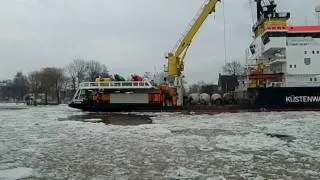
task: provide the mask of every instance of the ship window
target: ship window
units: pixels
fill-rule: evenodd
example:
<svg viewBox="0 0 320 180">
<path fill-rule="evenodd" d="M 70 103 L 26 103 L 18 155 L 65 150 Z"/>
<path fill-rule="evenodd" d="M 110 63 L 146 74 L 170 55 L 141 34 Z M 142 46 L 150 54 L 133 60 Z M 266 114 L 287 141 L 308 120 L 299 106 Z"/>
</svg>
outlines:
<svg viewBox="0 0 320 180">
<path fill-rule="evenodd" d="M 295 68 L 298 66 L 294 65 L 294 69 Z"/>
<path fill-rule="evenodd" d="M 304 54 L 307 54 L 307 51 L 304 51 Z"/>
<path fill-rule="evenodd" d="M 315 51 L 312 51 L 312 54 L 315 54 Z"/>
<path fill-rule="evenodd" d="M 311 81 L 314 79 L 310 78 L 310 82 Z"/>
<path fill-rule="evenodd" d="M 317 81 L 317 78 L 314 78 L 314 81 Z"/>
<path fill-rule="evenodd" d="M 320 52 L 318 51 L 317 52 L 318 55 Z"/>
<path fill-rule="evenodd" d="M 311 63 L 311 58 L 304 58 L 304 61 L 305 65 L 310 65 Z"/>
<path fill-rule="evenodd" d="M 270 33 L 265 33 L 265 34 L 261 36 L 262 41 L 264 45 L 265 45 L 270 42 L 270 38 L 268 37 L 270 37 Z"/>
<path fill-rule="evenodd" d="M 290 68 L 292 68 L 292 65 L 290 65 Z"/>
<path fill-rule="evenodd" d="M 286 37 L 309 37 L 316 38 L 320 38 L 320 33 L 318 32 L 313 32 L 309 33 L 287 33 Z"/>
</svg>

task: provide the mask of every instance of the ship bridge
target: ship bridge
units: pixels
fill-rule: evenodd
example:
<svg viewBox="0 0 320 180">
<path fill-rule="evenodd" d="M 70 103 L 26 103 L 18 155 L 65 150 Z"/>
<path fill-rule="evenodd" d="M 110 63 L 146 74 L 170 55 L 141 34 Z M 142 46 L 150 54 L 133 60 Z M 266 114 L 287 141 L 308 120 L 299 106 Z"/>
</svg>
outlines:
<svg viewBox="0 0 320 180">
<path fill-rule="evenodd" d="M 283 79 L 277 80 L 284 86 L 311 86 L 320 85 L 320 79 L 318 78 L 320 74 L 320 62 L 315 60 L 320 59 L 320 25 L 297 26 L 271 25 L 267 25 L 263 33 L 256 38 L 250 46 L 250 50 L 251 54 L 248 59 L 254 59 L 256 63 L 262 63 L 266 65 L 265 71 L 269 73 L 284 73 Z"/>
</svg>

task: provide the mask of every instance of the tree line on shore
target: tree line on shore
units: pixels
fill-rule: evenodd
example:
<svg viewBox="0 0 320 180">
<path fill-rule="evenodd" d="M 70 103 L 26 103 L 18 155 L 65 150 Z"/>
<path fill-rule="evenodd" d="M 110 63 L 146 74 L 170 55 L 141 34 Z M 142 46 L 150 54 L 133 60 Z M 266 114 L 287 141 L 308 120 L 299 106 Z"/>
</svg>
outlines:
<svg viewBox="0 0 320 180">
<path fill-rule="evenodd" d="M 51 67 L 47 67 L 37 70 L 31 72 L 25 75 L 21 72 L 17 72 L 12 80 L 5 80 L 1 82 L 0 91 L 0 100 L 13 101 L 18 101 L 33 100 L 42 99 L 44 104 L 52 103 L 59 104 L 66 99 L 70 99 L 75 92 L 81 82 L 86 81 L 94 81 L 97 76 L 101 75 L 108 76 L 109 73 L 107 67 L 103 64 L 97 61 L 93 60 L 89 61 L 82 59 L 75 59 L 69 64 L 63 68 Z"/>
<path fill-rule="evenodd" d="M 86 81 L 95 81 L 95 78 L 99 76 L 109 76 L 109 71 L 105 65 L 95 60 L 88 61 L 83 59 L 74 59 L 73 61 L 63 68 L 51 67 L 47 67 L 37 70 L 31 72 L 26 75 L 21 72 L 17 72 L 13 79 L 11 80 L 0 81 L 0 100 L 20 101 L 41 99 L 43 104 L 53 103 L 56 104 L 60 104 L 61 102 L 70 100 L 81 82 Z M 203 92 L 208 93 L 217 88 L 217 85 L 211 85 L 204 82 L 189 85 L 189 93 Z M 243 73 L 243 66 L 238 62 L 229 62 L 223 68 L 224 74 L 231 75 L 239 75 Z"/>
</svg>

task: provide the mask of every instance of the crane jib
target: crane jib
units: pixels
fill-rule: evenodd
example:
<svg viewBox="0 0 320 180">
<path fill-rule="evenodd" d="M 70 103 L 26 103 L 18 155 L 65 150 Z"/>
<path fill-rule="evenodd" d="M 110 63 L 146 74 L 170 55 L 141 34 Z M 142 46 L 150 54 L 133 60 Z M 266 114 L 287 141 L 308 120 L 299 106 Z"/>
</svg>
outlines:
<svg viewBox="0 0 320 180">
<path fill-rule="evenodd" d="M 168 59 L 168 63 L 167 68 L 168 76 L 171 77 L 179 76 L 181 75 L 184 68 L 183 67 L 183 60 L 186 55 L 186 53 L 194 37 L 199 30 L 202 25 L 209 15 L 213 12 L 215 12 L 215 7 L 218 2 L 221 2 L 221 0 L 206 0 L 204 4 L 201 8 L 199 12 L 193 20 L 191 24 L 188 28 L 186 32 L 178 42 L 175 48 L 171 52 L 170 51 L 166 57 Z"/>
</svg>

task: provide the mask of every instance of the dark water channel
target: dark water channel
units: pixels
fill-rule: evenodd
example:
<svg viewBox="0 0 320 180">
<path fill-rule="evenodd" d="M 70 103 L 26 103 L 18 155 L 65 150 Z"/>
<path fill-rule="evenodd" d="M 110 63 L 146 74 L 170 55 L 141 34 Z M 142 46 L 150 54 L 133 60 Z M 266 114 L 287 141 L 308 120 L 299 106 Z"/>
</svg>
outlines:
<svg viewBox="0 0 320 180">
<path fill-rule="evenodd" d="M 60 121 L 78 121 L 94 123 L 100 123 L 116 125 L 128 126 L 132 126 L 144 124 L 151 124 L 152 120 L 150 116 L 144 115 L 125 114 L 105 113 L 87 113 L 89 114 L 79 115 L 73 115 L 69 116 L 66 118 L 59 118 Z"/>
</svg>

